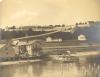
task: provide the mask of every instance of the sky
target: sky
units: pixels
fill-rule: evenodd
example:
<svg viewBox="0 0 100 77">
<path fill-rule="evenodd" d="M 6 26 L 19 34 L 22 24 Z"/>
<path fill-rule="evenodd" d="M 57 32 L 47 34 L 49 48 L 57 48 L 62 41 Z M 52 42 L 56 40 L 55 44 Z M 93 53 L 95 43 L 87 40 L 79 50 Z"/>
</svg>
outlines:
<svg viewBox="0 0 100 77">
<path fill-rule="evenodd" d="M 10 26 L 14 25 L 18 26 L 27 25 L 41 25 L 58 24 L 73 24 L 77 22 L 95 21 L 99 21 L 100 19 L 100 0 L 0 0 L 0 25 L 3 26 Z"/>
</svg>

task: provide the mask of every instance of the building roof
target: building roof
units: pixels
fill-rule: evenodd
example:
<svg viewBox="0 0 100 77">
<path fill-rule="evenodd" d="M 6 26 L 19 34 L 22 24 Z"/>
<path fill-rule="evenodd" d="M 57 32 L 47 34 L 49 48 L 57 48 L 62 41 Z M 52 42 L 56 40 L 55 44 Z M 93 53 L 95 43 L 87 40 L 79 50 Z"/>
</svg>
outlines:
<svg viewBox="0 0 100 77">
<path fill-rule="evenodd" d="M 18 44 L 16 46 L 28 45 L 34 44 L 37 43 L 41 43 L 41 41 L 37 40 L 32 40 L 34 41 L 24 42 L 18 42 Z"/>
</svg>

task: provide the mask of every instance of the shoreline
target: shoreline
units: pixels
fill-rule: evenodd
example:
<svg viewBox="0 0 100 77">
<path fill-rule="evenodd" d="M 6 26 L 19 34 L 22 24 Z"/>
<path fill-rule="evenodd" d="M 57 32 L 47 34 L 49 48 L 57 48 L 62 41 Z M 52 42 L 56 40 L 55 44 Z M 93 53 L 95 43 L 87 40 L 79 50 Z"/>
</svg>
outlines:
<svg viewBox="0 0 100 77">
<path fill-rule="evenodd" d="M 10 61 L 0 62 L 0 66 L 5 65 L 9 65 L 18 64 L 31 63 L 41 61 L 41 59 L 36 59 L 38 60 L 26 60 L 14 61 Z"/>
</svg>

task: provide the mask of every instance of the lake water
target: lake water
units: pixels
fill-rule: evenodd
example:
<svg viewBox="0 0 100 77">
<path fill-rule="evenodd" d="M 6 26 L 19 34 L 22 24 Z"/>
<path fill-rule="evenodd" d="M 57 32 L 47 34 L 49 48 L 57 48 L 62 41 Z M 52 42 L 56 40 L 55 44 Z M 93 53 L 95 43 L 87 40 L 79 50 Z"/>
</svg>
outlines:
<svg viewBox="0 0 100 77">
<path fill-rule="evenodd" d="M 68 63 L 60 62 L 44 61 L 39 61 L 41 62 L 37 62 L 26 64 L 12 65 L 0 66 L 0 77 L 100 77 L 100 64 L 97 62 L 85 62 L 81 61 L 83 62 L 73 63 Z"/>
</svg>

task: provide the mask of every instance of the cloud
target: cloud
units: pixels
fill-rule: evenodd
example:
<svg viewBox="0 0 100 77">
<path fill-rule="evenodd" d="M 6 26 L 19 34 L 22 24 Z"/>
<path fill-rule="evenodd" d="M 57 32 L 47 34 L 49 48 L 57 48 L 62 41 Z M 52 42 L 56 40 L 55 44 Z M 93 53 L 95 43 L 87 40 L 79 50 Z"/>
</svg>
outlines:
<svg viewBox="0 0 100 77">
<path fill-rule="evenodd" d="M 52 23 L 57 24 L 70 24 L 78 22 L 91 21 L 96 20 L 100 20 L 100 0 L 23 0 L 25 1 L 21 0 L 3 0 L 2 5 L 2 12 L 1 11 L 0 14 L 2 13 L 2 23 L 4 25 L 8 25 L 12 24 L 16 25 L 16 24 L 18 25 L 23 24 L 25 25 L 30 23 L 33 24 L 54 24 Z"/>
<path fill-rule="evenodd" d="M 16 12 L 10 17 L 15 20 L 16 19 L 20 19 L 28 17 L 34 17 L 38 16 L 38 13 L 36 12 L 25 10 L 21 10 Z"/>
</svg>

